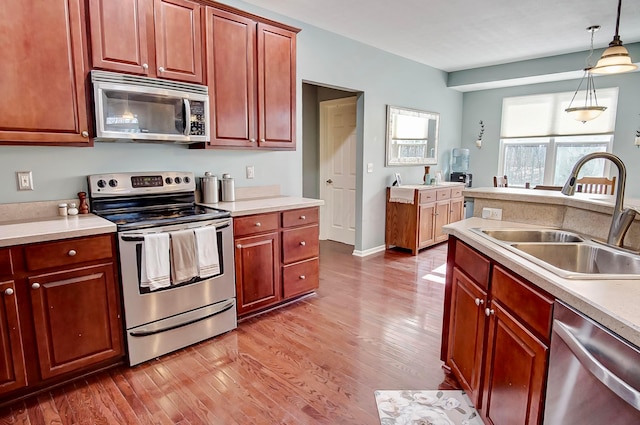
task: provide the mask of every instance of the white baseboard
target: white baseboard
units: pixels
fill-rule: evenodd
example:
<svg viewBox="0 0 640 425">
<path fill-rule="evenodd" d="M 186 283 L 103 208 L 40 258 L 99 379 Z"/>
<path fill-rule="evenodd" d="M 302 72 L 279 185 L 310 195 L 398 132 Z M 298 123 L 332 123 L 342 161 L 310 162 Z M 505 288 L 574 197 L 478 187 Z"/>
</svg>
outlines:
<svg viewBox="0 0 640 425">
<path fill-rule="evenodd" d="M 380 246 L 376 247 L 365 250 L 364 251 L 354 250 L 352 254 L 354 256 L 360 257 L 364 257 L 380 252 L 385 251 L 386 248 L 384 244 Z"/>
</svg>

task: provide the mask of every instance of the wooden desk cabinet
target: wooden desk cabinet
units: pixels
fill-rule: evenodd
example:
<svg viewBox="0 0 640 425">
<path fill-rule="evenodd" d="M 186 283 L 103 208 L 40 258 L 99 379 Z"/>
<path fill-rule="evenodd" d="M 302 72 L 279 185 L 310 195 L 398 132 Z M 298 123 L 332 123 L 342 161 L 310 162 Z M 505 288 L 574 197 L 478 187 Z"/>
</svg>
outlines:
<svg viewBox="0 0 640 425">
<path fill-rule="evenodd" d="M 391 188 L 387 188 L 386 207 L 386 222 L 385 243 L 387 249 L 393 246 L 409 249 L 415 256 L 420 249 L 446 241 L 447 236 L 442 230 L 443 226 L 452 222 L 458 221 L 463 218 L 463 207 L 464 203 L 462 193 L 464 185 L 434 186 L 426 186 L 414 189 L 413 204 L 394 202 L 390 201 Z"/>
</svg>

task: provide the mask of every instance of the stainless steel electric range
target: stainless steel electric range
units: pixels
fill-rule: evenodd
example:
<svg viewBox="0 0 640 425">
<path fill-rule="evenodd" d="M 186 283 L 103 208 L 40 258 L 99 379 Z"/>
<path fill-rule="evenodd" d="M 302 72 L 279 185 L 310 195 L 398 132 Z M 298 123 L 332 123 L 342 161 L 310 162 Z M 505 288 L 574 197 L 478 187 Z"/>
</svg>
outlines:
<svg viewBox="0 0 640 425">
<path fill-rule="evenodd" d="M 92 175 L 88 177 L 91 211 L 117 225 L 119 260 L 127 339 L 129 364 L 134 365 L 201 341 L 236 328 L 235 288 L 232 220 L 229 212 L 195 205 L 195 180 L 192 172 L 141 172 Z M 177 271 L 181 272 L 180 279 L 175 275 Z"/>
</svg>

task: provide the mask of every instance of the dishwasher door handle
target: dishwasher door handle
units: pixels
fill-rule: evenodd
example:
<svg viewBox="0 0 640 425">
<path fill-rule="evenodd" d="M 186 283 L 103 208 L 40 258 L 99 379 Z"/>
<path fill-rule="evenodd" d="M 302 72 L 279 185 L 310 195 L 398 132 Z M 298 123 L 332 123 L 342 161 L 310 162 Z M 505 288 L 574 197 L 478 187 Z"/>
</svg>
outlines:
<svg viewBox="0 0 640 425">
<path fill-rule="evenodd" d="M 553 324 L 553 331 L 561 338 L 576 357 L 585 368 L 604 385 L 634 408 L 640 411 L 640 392 L 633 388 L 626 382 L 612 372 L 596 359 L 580 342 L 571 331 L 570 327 L 564 323 L 556 319 Z"/>
</svg>

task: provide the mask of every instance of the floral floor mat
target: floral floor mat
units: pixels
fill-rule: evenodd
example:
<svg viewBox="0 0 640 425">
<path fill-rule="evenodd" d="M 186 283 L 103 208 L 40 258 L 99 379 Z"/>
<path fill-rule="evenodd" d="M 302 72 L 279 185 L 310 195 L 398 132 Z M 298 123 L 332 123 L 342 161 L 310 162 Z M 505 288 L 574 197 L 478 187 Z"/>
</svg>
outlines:
<svg viewBox="0 0 640 425">
<path fill-rule="evenodd" d="M 377 390 L 375 396 L 381 425 L 479 425 L 483 424 L 471 402 L 463 391 L 455 390 Z"/>
</svg>

